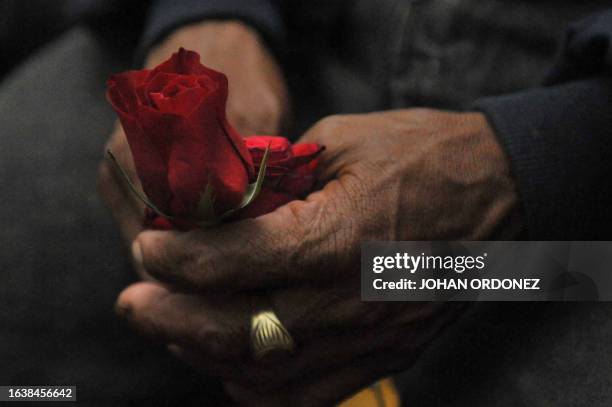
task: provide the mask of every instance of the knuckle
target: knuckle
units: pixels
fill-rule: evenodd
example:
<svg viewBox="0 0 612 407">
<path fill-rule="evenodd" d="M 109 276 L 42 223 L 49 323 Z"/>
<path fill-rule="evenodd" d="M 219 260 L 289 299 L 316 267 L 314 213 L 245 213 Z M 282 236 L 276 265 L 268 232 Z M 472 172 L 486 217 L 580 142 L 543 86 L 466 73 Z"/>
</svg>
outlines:
<svg viewBox="0 0 612 407">
<path fill-rule="evenodd" d="M 316 122 L 305 135 L 306 140 L 312 139 L 312 140 L 329 146 L 337 144 L 339 138 L 341 138 L 344 130 L 352 119 L 350 115 L 332 115 L 323 118 Z"/>
<path fill-rule="evenodd" d="M 339 115 L 332 115 L 324 118 L 320 120 L 316 123 L 314 127 L 321 133 L 325 134 L 332 133 L 336 132 L 342 124 L 344 120 L 343 116 Z"/>
<path fill-rule="evenodd" d="M 257 104 L 241 105 L 234 106 L 229 114 L 232 119 L 232 123 L 239 129 L 245 132 L 264 133 L 274 133 L 278 131 L 281 114 L 281 107 L 280 102 L 270 95 L 269 97 L 263 97 L 258 100 Z"/>
</svg>

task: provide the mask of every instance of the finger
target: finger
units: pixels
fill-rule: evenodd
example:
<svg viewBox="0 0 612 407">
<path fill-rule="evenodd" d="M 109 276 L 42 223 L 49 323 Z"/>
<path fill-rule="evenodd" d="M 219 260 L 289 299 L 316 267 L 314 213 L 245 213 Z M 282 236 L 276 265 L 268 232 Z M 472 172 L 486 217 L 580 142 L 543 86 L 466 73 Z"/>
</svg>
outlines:
<svg viewBox="0 0 612 407">
<path fill-rule="evenodd" d="M 132 241 L 133 242 L 131 247 L 132 257 L 132 263 L 135 271 L 138 276 L 144 281 L 155 282 L 159 282 L 146 271 L 142 265 L 142 255 L 140 251 L 140 246 L 136 244 Z M 142 222 L 139 222 L 138 231 L 139 233 L 142 229 Z"/>
<path fill-rule="evenodd" d="M 348 265 L 357 266 L 359 257 L 359 248 L 355 226 L 356 212 L 352 210 L 350 199 L 346 198 L 346 189 L 336 183 L 330 183 L 321 191 L 310 195 L 306 201 L 294 201 L 258 218 L 222 225 L 214 228 L 185 233 L 150 231 L 142 232 L 135 241 L 141 247 L 143 267 L 157 279 L 184 289 L 207 290 L 211 289 L 238 290 L 293 285 L 304 281 L 330 279 Z"/>
<path fill-rule="evenodd" d="M 230 363 L 212 358 L 198 349 L 188 345 L 178 347 L 173 345 L 171 350 L 174 355 L 197 369 L 246 386 L 255 387 L 261 392 L 274 390 L 294 381 L 304 381 L 311 380 L 321 375 L 344 366 L 353 360 L 373 352 L 377 352 L 391 341 L 395 341 L 394 335 L 390 332 L 380 332 L 372 330 L 355 330 L 349 333 L 331 336 L 320 337 L 305 343 L 301 342 L 295 353 L 289 354 L 282 360 L 278 360 L 274 363 L 262 363 L 246 357 L 239 363 Z"/>
<path fill-rule="evenodd" d="M 402 325 L 427 320 L 449 308 L 447 303 L 416 302 L 393 303 L 381 302 L 365 302 L 361 300 L 360 289 L 360 280 L 357 273 L 353 279 L 347 278 L 330 286 L 323 288 L 319 286 L 308 286 L 274 290 L 269 292 L 269 298 L 279 318 L 287 327 L 291 333 L 302 338 L 307 338 L 311 335 L 317 335 L 368 328 L 380 329 L 381 321 L 387 326 Z"/>
<path fill-rule="evenodd" d="M 276 366 L 259 366 L 245 367 L 243 371 L 251 374 L 250 382 L 262 389 L 281 387 L 293 382 L 303 382 L 313 380 L 328 372 L 350 365 L 352 361 L 378 354 L 393 358 L 393 354 L 397 353 L 405 367 L 410 360 L 410 355 L 416 355 L 444 327 L 456 318 L 462 307 L 453 305 L 449 306 L 444 305 L 426 317 L 415 317 L 411 320 L 404 321 L 399 325 L 391 319 L 387 321 L 381 320 L 376 324 L 368 326 L 356 326 L 335 331 L 331 336 L 317 336 L 309 335 L 308 339 L 297 333 L 298 341 L 303 341 L 298 351 Z M 320 333 L 326 335 L 325 330 Z"/>
<path fill-rule="evenodd" d="M 117 300 L 116 309 L 134 328 L 143 334 L 161 342 L 183 344 L 195 347 L 203 354 L 219 360 L 231 360 L 243 357 L 248 354 L 249 305 L 247 300 L 238 298 L 210 299 L 172 292 L 160 285 L 152 283 L 137 283 L 124 290 Z"/>
<path fill-rule="evenodd" d="M 333 405 L 346 397 L 388 375 L 404 370 L 416 360 L 424 348 L 454 314 L 452 310 L 444 313 L 438 318 L 414 325 L 414 329 L 405 333 L 390 331 L 385 333 L 395 337 L 395 342 L 384 342 L 385 331 L 379 331 L 379 337 L 383 338 L 384 346 L 371 348 L 367 353 L 356 354 L 344 363 L 340 363 L 322 373 L 298 376 L 293 381 L 276 388 L 267 388 L 258 384 L 250 385 L 243 382 L 231 381 L 225 383 L 225 388 L 229 395 L 241 404 L 259 406 L 281 406 L 290 405 L 323 406 Z M 352 339 L 357 340 L 362 333 L 358 332 Z M 346 340 L 342 346 L 350 344 L 350 340 Z M 329 359 L 334 359 L 336 354 L 331 354 Z"/>
<path fill-rule="evenodd" d="M 399 327 L 386 321 L 380 322 L 374 327 L 358 327 L 336 331 L 330 335 L 321 330 L 318 336 L 311 334 L 307 338 L 298 336 L 290 330 L 298 345 L 294 353 L 287 354 L 285 358 L 274 363 L 259 363 L 247 358 L 242 363 L 231 365 L 213 360 L 192 347 L 183 347 L 177 356 L 193 366 L 211 374 L 216 374 L 224 379 L 247 386 L 254 387 L 260 392 L 268 392 L 285 386 L 289 383 L 310 381 L 328 372 L 339 369 L 349 364 L 354 360 L 373 354 L 388 354 L 392 352 L 400 352 L 404 361 L 408 355 L 415 353 L 455 316 L 460 308 L 456 306 L 445 306 L 427 318 L 404 323 Z"/>
<path fill-rule="evenodd" d="M 304 380 L 343 365 L 364 353 L 366 348 L 369 352 L 373 348 L 377 348 L 378 341 L 373 340 L 373 334 L 360 331 L 356 331 L 348 335 L 320 338 L 316 341 L 301 345 L 296 353 L 287 355 L 285 360 L 274 363 L 261 363 L 247 358 L 241 363 L 234 364 L 212 358 L 203 353 L 198 349 L 188 345 L 178 346 L 173 344 L 169 349 L 173 354 L 194 367 L 207 373 L 215 374 L 225 379 L 248 386 L 256 387 L 261 391 L 275 389 L 297 379 Z M 380 339 L 380 335 L 376 336 Z"/>
<path fill-rule="evenodd" d="M 422 133 L 423 125 L 419 123 L 423 121 L 428 115 L 427 110 L 405 110 L 374 112 L 365 114 L 339 115 L 329 116 L 319 121 L 304 134 L 299 141 L 305 143 L 318 143 L 326 146 L 326 150 L 320 156 L 317 173 L 319 179 L 325 181 L 354 173 L 358 167 L 368 173 L 379 171 L 389 158 L 389 151 L 397 151 L 397 142 L 405 142 L 410 134 Z"/>
<path fill-rule="evenodd" d="M 343 157 L 351 147 L 344 136 L 344 127 L 341 123 L 343 116 L 330 116 L 321 120 L 305 132 L 297 143 L 316 143 L 325 147 L 325 150 L 318 156 L 316 169 L 317 179 L 321 182 L 326 182 L 337 177 L 341 167 L 340 163 Z"/>
<path fill-rule="evenodd" d="M 368 141 L 375 133 L 380 133 L 379 128 L 369 133 L 368 128 L 373 127 L 370 116 L 366 114 L 359 115 L 337 115 L 329 116 L 319 121 L 303 134 L 297 143 L 315 143 L 325 146 L 325 150 L 319 157 L 316 171 L 318 179 L 323 182 L 340 178 L 351 171 L 351 166 L 360 163 L 364 150 L 367 154 L 368 149 L 363 147 L 363 143 Z"/>
</svg>

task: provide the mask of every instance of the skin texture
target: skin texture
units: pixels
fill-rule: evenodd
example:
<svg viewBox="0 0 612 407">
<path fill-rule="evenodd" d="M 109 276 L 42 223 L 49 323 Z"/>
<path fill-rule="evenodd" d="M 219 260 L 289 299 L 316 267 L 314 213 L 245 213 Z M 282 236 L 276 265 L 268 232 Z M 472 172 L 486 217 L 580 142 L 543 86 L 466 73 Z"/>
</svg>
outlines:
<svg viewBox="0 0 612 407">
<path fill-rule="evenodd" d="M 483 239 L 494 236 L 516 237 L 521 223 L 508 221 L 515 213 L 517 197 L 506 159 L 482 113 L 453 113 L 422 109 L 412 109 L 366 114 L 327 117 L 315 125 L 299 141 L 324 144 L 327 150 L 321 155 L 318 170 L 320 189 L 301 201 L 294 201 L 264 216 L 188 233 L 149 231 L 139 233 L 142 212 L 128 210 L 132 198 L 115 177 L 100 177 L 101 193 L 111 193 L 106 198 L 127 239 L 135 238 L 132 248 L 136 269 L 156 280 L 129 286 L 117 300 L 117 312 L 145 335 L 167 344 L 170 351 L 204 371 L 224 378 L 228 393 L 245 405 L 328 405 L 385 375 L 407 368 L 443 327 L 455 320 L 463 308 L 462 304 L 361 302 L 359 288 L 360 241 L 369 240 Z M 296 353 L 273 361 L 254 362 L 250 356 L 248 323 L 254 310 L 271 305 L 297 343 Z M 212 65 L 230 75 L 228 68 Z"/>
<path fill-rule="evenodd" d="M 484 116 L 478 113 L 455 113 L 418 109 L 329 117 L 314 125 L 300 141 L 326 145 L 318 166 L 319 189 L 302 201 L 294 201 L 264 216 L 188 233 L 142 231 L 142 207 L 105 159 L 100 168 L 99 189 L 119 224 L 126 241 L 132 244 L 134 265 L 146 281 L 128 287 L 117 300 L 117 312 L 143 334 L 168 345 L 169 351 L 205 372 L 224 378 L 228 393 L 244 405 L 329 405 L 383 376 L 407 368 L 443 327 L 455 320 L 463 308 L 462 304 L 360 302 L 359 284 L 360 241 L 377 240 L 480 239 L 494 236 L 511 238 L 518 233 L 520 222 L 508 221 L 515 215 L 517 198 L 507 161 Z M 153 67 L 181 46 L 200 52 L 204 64 L 228 74 L 230 93 L 227 110 L 230 122 L 242 133 L 278 133 L 287 115 L 287 94 L 280 70 L 255 33 L 238 22 L 209 22 L 179 29 L 150 54 L 147 64 Z M 253 362 L 249 346 L 249 320 L 255 309 L 272 306 L 298 344 L 294 354 L 273 360 Z M 108 145 L 136 181 L 131 156 L 121 129 L 117 127 Z"/>
</svg>

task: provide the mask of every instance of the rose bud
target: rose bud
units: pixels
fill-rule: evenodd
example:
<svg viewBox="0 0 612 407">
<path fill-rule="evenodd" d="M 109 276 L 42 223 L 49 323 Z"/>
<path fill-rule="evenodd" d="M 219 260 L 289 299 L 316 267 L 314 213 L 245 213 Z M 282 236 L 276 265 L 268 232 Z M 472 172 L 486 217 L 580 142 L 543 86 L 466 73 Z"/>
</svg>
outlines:
<svg viewBox="0 0 612 407">
<path fill-rule="evenodd" d="M 315 182 L 315 177 L 314 173 L 317 165 L 317 157 L 325 148 L 315 143 L 304 143 L 292 145 L 290 141 L 284 137 L 270 136 L 252 136 L 245 138 L 247 147 L 252 157 L 256 169 L 258 171 L 267 148 L 269 154 L 266 164 L 263 185 L 259 194 L 250 205 L 239 211 L 237 218 L 246 218 L 255 217 L 272 211 L 278 207 L 293 200 L 302 198 L 312 190 Z"/>
<path fill-rule="evenodd" d="M 218 222 L 221 216 L 244 205 L 246 196 L 253 196 L 248 183 L 255 175 L 251 156 L 242 138 L 227 121 L 225 110 L 228 93 L 228 85 L 226 76 L 200 64 L 198 54 L 181 48 L 170 59 L 151 70 L 129 71 L 111 76 L 107 83 L 107 97 L 118 116 L 125 132 L 135 165 L 145 196 L 141 197 L 153 212 L 146 217 L 151 223 L 183 229 Z M 156 221 L 161 214 L 165 219 Z"/>
</svg>

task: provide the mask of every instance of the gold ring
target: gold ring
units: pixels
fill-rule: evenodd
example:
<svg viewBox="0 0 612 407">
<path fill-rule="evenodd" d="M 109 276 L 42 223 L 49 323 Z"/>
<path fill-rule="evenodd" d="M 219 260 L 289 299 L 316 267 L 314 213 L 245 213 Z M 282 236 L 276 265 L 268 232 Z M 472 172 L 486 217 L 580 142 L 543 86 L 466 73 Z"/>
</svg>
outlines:
<svg viewBox="0 0 612 407">
<path fill-rule="evenodd" d="M 293 351 L 295 345 L 293 339 L 285 327 L 278 318 L 273 310 L 263 310 L 255 313 L 251 318 L 251 342 L 254 359 L 260 360 L 272 353 L 287 353 Z"/>
</svg>

